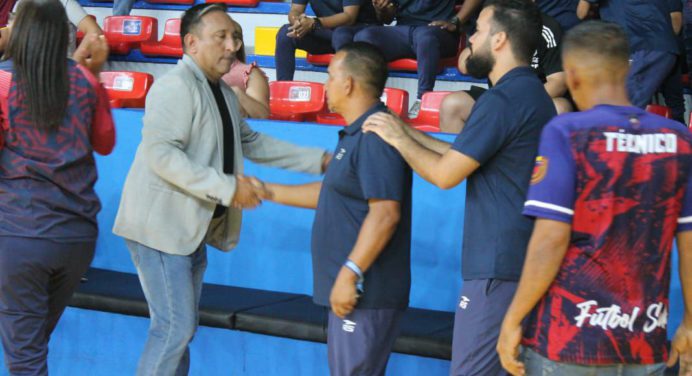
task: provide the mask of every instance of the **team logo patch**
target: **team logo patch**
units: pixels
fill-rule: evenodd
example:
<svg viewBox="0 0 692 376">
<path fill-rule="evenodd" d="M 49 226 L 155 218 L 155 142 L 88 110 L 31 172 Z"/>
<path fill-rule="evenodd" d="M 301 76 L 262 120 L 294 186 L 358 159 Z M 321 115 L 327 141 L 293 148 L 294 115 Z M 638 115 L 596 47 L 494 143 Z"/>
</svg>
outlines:
<svg viewBox="0 0 692 376">
<path fill-rule="evenodd" d="M 542 181 L 547 174 L 548 166 L 548 158 L 541 156 L 537 156 L 531 179 L 531 185 L 536 184 Z"/>
</svg>

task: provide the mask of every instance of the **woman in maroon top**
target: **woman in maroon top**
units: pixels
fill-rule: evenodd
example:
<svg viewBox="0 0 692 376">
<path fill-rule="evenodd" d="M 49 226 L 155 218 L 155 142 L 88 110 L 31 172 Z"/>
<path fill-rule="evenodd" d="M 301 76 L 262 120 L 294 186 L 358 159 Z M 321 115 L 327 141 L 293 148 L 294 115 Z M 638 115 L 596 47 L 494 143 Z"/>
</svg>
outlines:
<svg viewBox="0 0 692 376">
<path fill-rule="evenodd" d="M 12 26 L 4 61 L 0 62 L 0 339 L 4 348 L 5 364 L 11 374 L 47 375 L 47 354 L 50 335 L 93 257 L 98 229 L 95 219 L 101 205 L 93 189 L 97 176 L 93 151 L 108 155 L 114 146 L 115 133 L 106 92 L 95 77 L 107 55 L 105 39 L 89 34 L 74 56 L 85 66 L 67 58 L 68 38 L 67 19 L 64 8 L 58 0 L 22 0 Z"/>
</svg>

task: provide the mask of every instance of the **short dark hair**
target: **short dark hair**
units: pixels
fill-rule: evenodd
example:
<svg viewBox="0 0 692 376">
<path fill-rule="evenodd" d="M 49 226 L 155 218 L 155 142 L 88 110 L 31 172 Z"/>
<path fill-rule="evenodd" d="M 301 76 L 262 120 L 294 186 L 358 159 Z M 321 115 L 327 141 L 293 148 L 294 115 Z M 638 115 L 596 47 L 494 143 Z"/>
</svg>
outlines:
<svg viewBox="0 0 692 376">
<path fill-rule="evenodd" d="M 569 30 L 562 41 L 562 51 L 563 55 L 577 50 L 598 56 L 608 60 L 624 64 L 629 64 L 630 52 L 628 37 L 625 31 L 618 25 L 613 23 L 601 21 L 587 21 L 580 24 Z"/>
<path fill-rule="evenodd" d="M 183 43 L 183 47 L 185 50 L 184 40 L 185 36 L 190 33 L 195 31 L 195 30 L 201 22 L 202 17 L 207 14 L 214 11 L 219 11 L 227 13 L 227 5 L 223 3 L 201 3 L 203 4 L 198 4 L 186 10 L 183 14 L 181 18 L 180 36 Z"/>
<path fill-rule="evenodd" d="M 364 42 L 354 42 L 345 45 L 338 51 L 346 53 L 343 59 L 343 66 L 353 75 L 359 79 L 359 81 L 370 87 L 376 97 L 381 97 L 388 77 L 388 70 L 387 63 L 382 53 L 372 45 Z"/>
<path fill-rule="evenodd" d="M 530 62 L 541 41 L 542 29 L 542 21 L 540 12 L 535 4 L 532 0 L 487 0 L 484 4 L 484 8 L 492 7 L 493 13 L 491 24 L 491 35 L 500 32 L 505 32 L 510 43 L 511 41 L 512 51 L 516 59 L 526 63 Z"/>
</svg>

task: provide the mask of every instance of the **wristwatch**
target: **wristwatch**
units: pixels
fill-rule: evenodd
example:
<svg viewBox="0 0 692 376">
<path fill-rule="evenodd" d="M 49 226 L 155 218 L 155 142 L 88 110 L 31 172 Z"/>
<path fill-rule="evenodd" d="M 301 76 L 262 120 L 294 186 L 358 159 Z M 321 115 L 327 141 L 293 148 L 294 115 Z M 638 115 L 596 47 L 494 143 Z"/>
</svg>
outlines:
<svg viewBox="0 0 692 376">
<path fill-rule="evenodd" d="M 318 30 L 317 29 L 322 27 L 322 25 L 320 19 L 317 17 L 315 17 L 313 18 L 314 22 L 312 26 L 312 31 Z"/>
<path fill-rule="evenodd" d="M 449 22 L 454 25 L 455 25 L 456 29 L 456 32 L 460 32 L 461 30 L 461 20 L 455 15 L 447 22 Z"/>
</svg>

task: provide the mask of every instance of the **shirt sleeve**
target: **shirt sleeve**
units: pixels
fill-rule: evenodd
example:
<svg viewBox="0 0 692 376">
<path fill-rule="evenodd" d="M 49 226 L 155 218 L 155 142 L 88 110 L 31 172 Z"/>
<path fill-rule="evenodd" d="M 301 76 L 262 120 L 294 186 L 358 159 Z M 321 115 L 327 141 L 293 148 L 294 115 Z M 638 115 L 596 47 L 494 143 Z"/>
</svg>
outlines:
<svg viewBox="0 0 692 376">
<path fill-rule="evenodd" d="M 61 0 L 65 8 L 67 16 L 69 20 L 73 25 L 78 26 L 81 21 L 87 16 L 87 14 L 80 4 L 75 0 Z"/>
<path fill-rule="evenodd" d="M 523 214 L 532 217 L 549 219 L 571 223 L 574 213 L 576 174 L 575 164 L 564 123 L 560 122 L 559 117 L 547 124 L 541 136 L 539 151 L 531 178 L 531 183 Z"/>
<path fill-rule="evenodd" d="M 509 101 L 497 93 L 488 90 L 476 103 L 464 128 L 456 138 L 451 148 L 473 159 L 482 165 L 497 153 L 509 139 L 510 135 L 509 129 L 511 128 L 510 124 L 517 121 L 510 118 L 510 107 Z"/>
<path fill-rule="evenodd" d="M 562 66 L 560 46 L 562 34 L 561 30 L 548 27 L 543 30 L 543 37 L 546 43 L 546 48 L 543 65 L 543 70 L 546 77 L 563 71 Z"/>
<path fill-rule="evenodd" d="M 404 197 L 407 187 L 411 183 L 411 174 L 408 166 L 396 149 L 388 145 L 377 134 L 369 133 L 363 135 L 359 149 L 356 165 L 356 169 L 363 194 L 366 199 L 376 199 L 402 201 Z"/>
<path fill-rule="evenodd" d="M 91 127 L 91 133 L 90 140 L 93 150 L 102 155 L 110 154 L 115 144 L 115 126 L 112 116 L 108 93 L 103 86 L 89 70 L 78 64 L 79 69 L 86 77 L 96 92 L 97 97 Z"/>
<path fill-rule="evenodd" d="M 682 203 L 682 210 L 678 219 L 678 224 L 677 231 L 680 232 L 688 231 L 692 230 L 692 163 L 690 163 L 690 167 L 688 168 L 687 185 L 684 197 Z"/>
<path fill-rule="evenodd" d="M 308 0 L 292 0 L 292 3 L 302 5 L 306 5 L 308 4 Z"/>
<path fill-rule="evenodd" d="M 669 10 L 670 13 L 681 12 L 683 11 L 682 1 L 678 0 L 667 0 L 667 3 Z"/>
<path fill-rule="evenodd" d="M 359 6 L 364 5 L 365 0 L 342 0 L 342 7 L 344 8 L 348 6 Z"/>
</svg>

